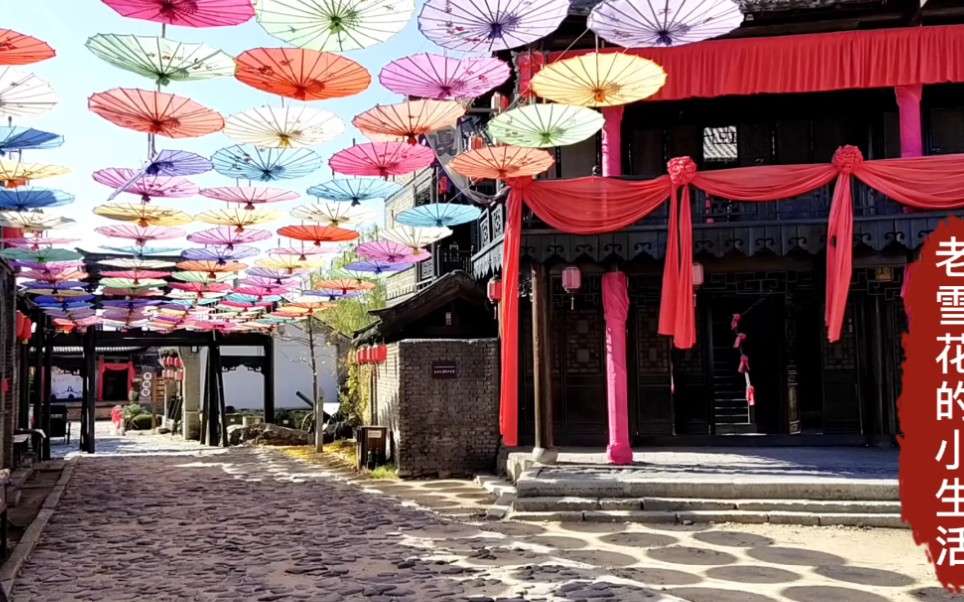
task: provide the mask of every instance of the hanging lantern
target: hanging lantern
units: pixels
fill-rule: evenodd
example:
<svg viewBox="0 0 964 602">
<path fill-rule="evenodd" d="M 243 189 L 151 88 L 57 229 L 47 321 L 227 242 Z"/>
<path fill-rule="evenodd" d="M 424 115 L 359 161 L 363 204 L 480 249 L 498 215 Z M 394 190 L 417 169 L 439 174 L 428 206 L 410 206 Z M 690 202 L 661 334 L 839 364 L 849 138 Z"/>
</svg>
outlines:
<svg viewBox="0 0 964 602">
<path fill-rule="evenodd" d="M 581 272 L 579 268 L 575 266 L 567 266 L 562 273 L 562 285 L 565 291 L 570 295 L 571 301 L 571 309 L 575 310 L 575 293 L 579 291 L 581 287 Z"/>
<path fill-rule="evenodd" d="M 491 98 L 491 109 L 495 112 L 499 112 L 504 111 L 508 109 L 510 105 L 509 99 L 505 96 L 499 93 L 494 93 Z"/>
<path fill-rule="evenodd" d="M 702 264 L 698 263 L 693 263 L 693 284 L 695 288 L 702 285 L 704 281 L 704 270 Z"/>
<path fill-rule="evenodd" d="M 498 305 L 502 299 L 503 289 L 501 281 L 498 277 L 494 277 L 488 282 L 487 291 L 488 298 L 495 308 L 496 319 L 498 319 Z"/>
<path fill-rule="evenodd" d="M 375 350 L 375 359 L 376 363 L 384 363 L 387 359 L 387 346 L 383 345 L 379 345 Z"/>
</svg>

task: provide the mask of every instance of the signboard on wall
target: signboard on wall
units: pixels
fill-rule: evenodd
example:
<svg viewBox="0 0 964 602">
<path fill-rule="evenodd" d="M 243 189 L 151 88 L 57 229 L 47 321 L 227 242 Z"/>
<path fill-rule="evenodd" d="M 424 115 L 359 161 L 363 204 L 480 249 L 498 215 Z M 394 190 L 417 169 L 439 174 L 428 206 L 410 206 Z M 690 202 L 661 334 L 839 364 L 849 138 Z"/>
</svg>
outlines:
<svg viewBox="0 0 964 602">
<path fill-rule="evenodd" d="M 156 378 L 155 368 L 151 366 L 143 366 L 141 373 L 141 377 L 138 390 L 138 403 L 142 408 L 146 408 L 152 405 L 154 394 L 154 382 Z"/>
<path fill-rule="evenodd" d="M 437 379 L 455 379 L 457 376 L 457 372 L 456 363 L 453 361 L 438 361 L 432 363 L 432 378 Z"/>
</svg>

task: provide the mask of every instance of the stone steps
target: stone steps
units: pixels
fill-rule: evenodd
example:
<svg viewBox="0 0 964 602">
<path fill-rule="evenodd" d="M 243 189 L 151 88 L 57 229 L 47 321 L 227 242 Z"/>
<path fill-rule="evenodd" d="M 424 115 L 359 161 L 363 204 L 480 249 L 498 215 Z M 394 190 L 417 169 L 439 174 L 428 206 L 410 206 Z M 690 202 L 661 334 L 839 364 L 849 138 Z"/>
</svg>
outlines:
<svg viewBox="0 0 964 602">
<path fill-rule="evenodd" d="M 580 522 L 667 524 L 723 523 L 744 523 L 755 524 L 766 523 L 817 526 L 833 526 L 899 528 L 910 528 L 901 521 L 900 513 L 816 513 L 812 512 L 724 510 L 669 511 L 619 510 L 563 510 L 559 511 L 512 511 L 509 516 L 512 520 L 542 522 Z"/>
<path fill-rule="evenodd" d="M 706 499 L 684 498 L 595 498 L 573 497 L 522 497 L 514 500 L 513 509 L 519 512 L 618 510 L 623 511 L 696 512 L 719 512 L 742 511 L 753 513 L 780 512 L 826 514 L 838 513 L 847 514 L 900 514 L 901 506 L 899 501 L 849 500 L 842 501 L 786 499 Z"/>
</svg>

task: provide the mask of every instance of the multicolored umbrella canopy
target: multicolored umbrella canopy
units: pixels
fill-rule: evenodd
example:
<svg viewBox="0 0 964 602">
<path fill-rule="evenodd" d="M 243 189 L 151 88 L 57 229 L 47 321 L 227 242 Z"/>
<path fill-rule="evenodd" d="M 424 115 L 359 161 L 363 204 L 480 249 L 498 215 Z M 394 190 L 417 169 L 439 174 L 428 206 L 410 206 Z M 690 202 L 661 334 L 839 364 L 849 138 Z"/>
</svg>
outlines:
<svg viewBox="0 0 964 602">
<path fill-rule="evenodd" d="M 216 227 L 187 235 L 188 242 L 206 245 L 223 246 L 231 250 L 237 245 L 245 245 L 270 239 L 274 235 L 269 230 L 246 228 L 243 232 L 239 232 L 233 227 Z"/>
<path fill-rule="evenodd" d="M 163 271 L 136 269 L 131 270 L 109 271 L 102 272 L 101 276 L 107 278 L 116 278 L 129 279 L 134 281 L 135 285 L 141 284 L 140 280 L 155 279 L 162 279 L 170 277 L 170 273 Z"/>
<path fill-rule="evenodd" d="M 313 288 L 318 291 L 325 291 L 326 294 L 333 291 L 337 291 L 343 294 L 350 292 L 371 290 L 375 288 L 375 283 L 365 281 L 352 276 L 351 274 L 346 273 L 344 274 L 322 279 L 315 282 Z M 303 293 L 308 294 L 307 290 Z"/>
<path fill-rule="evenodd" d="M 320 255 L 328 253 L 336 253 L 338 249 L 333 249 L 311 246 L 305 246 L 303 242 L 302 244 L 285 247 L 274 247 L 268 251 L 270 255 L 294 255 L 302 259 L 307 259 L 308 256 L 316 255 Z"/>
<path fill-rule="evenodd" d="M 435 152 L 429 147 L 398 142 L 374 142 L 354 146 L 339 152 L 331 157 L 329 164 L 333 171 L 345 175 L 382 177 L 407 175 L 428 167 L 435 159 Z"/>
<path fill-rule="evenodd" d="M 113 188 L 116 193 L 125 192 L 138 195 L 143 202 L 148 202 L 153 198 L 184 198 L 196 195 L 199 191 L 198 187 L 188 180 L 178 177 L 153 176 L 143 175 L 138 178 L 138 172 L 132 169 L 122 168 L 108 168 L 94 172 L 93 178 L 96 182 Z"/>
<path fill-rule="evenodd" d="M 58 190 L 29 187 L 22 187 L 11 189 L 0 188 L 0 210 L 23 211 L 63 206 L 71 203 L 75 200 L 74 196 L 66 192 Z"/>
<path fill-rule="evenodd" d="M 465 52 L 486 53 L 515 48 L 529 44 L 554 32 L 566 17 L 570 6 L 569 0 L 428 0 L 423 7 L 418 19 L 419 29 L 428 39 L 441 47 Z"/>
<path fill-rule="evenodd" d="M 511 73 L 511 67 L 502 60 L 492 57 L 476 57 L 454 58 L 436 54 L 420 53 L 393 61 L 384 67 L 379 75 L 379 81 L 387 89 L 402 96 L 441 100 L 452 100 L 473 99 L 484 94 L 501 85 L 506 81 Z"/>
<path fill-rule="evenodd" d="M 502 179 L 537 175 L 545 171 L 555 163 L 553 156 L 544 150 L 524 148 L 511 146 L 495 146 L 471 150 L 458 155 L 449 163 L 449 167 L 459 174 L 468 178 L 489 179 Z"/>
<path fill-rule="evenodd" d="M 552 63 L 543 68 L 532 78 L 531 88 L 539 96 L 557 103 L 590 107 L 618 106 L 633 103 L 653 96 L 664 86 L 667 76 L 662 67 L 650 60 L 634 55 L 619 53 L 597 53 L 586 54 Z"/>
<path fill-rule="evenodd" d="M 116 88 L 106 92 L 96 93 L 88 99 L 88 108 L 94 113 L 119 126 L 136 131 L 173 138 L 191 138 L 203 136 L 223 130 L 224 120 L 221 115 L 188 98 L 159 92 L 128 88 Z"/>
<path fill-rule="evenodd" d="M 113 225 L 95 228 L 97 233 L 108 237 L 130 239 L 134 241 L 136 245 L 141 246 L 152 240 L 167 240 L 185 237 L 185 232 L 177 228 L 157 226 L 142 227 L 133 225 Z"/>
<path fill-rule="evenodd" d="M 95 207 L 93 211 L 96 215 L 119 221 L 136 222 L 139 227 L 157 226 L 177 226 L 187 224 L 194 220 L 186 213 L 174 209 L 141 203 L 110 203 Z"/>
<path fill-rule="evenodd" d="M 298 47 L 319 51 L 347 51 L 365 48 L 384 42 L 402 30 L 414 12 L 415 0 L 258 0 L 256 8 L 258 21 L 268 34 Z"/>
<path fill-rule="evenodd" d="M 233 76 L 235 69 L 234 60 L 224 52 L 209 48 L 203 45 L 179 42 L 167 38 L 109 34 L 98 34 L 89 39 L 85 46 L 97 57 L 118 68 L 144 76 L 163 86 L 175 81 L 185 81 L 211 79 Z"/>
<path fill-rule="evenodd" d="M 401 190 L 402 186 L 393 182 L 375 179 L 357 179 L 337 179 L 311 187 L 307 190 L 307 194 L 323 200 L 338 202 L 350 202 L 353 206 L 365 201 L 387 199 Z"/>
<path fill-rule="evenodd" d="M 334 202 L 323 202 L 296 207 L 290 214 L 300 220 L 317 223 L 325 226 L 340 227 L 358 225 L 374 220 L 376 216 L 375 212 L 348 203 Z"/>
<path fill-rule="evenodd" d="M 11 66 L 31 64 L 49 59 L 55 56 L 55 51 L 46 43 L 36 38 L 7 29 L 0 29 L 0 66 Z"/>
<path fill-rule="evenodd" d="M 265 149 L 247 146 L 233 146 L 217 151 L 212 158 L 215 169 L 219 174 L 232 178 L 267 182 L 285 179 L 293 179 L 308 176 L 322 166 L 321 157 L 312 151 L 305 149 Z"/>
<path fill-rule="evenodd" d="M 248 21 L 255 16 L 251 0 L 104 0 L 102 1 L 124 17 L 149 21 L 170 25 L 196 28 L 223 27 L 239 25 Z"/>
<path fill-rule="evenodd" d="M 586 107 L 558 104 L 534 104 L 503 112 L 492 119 L 488 125 L 488 130 L 493 139 L 503 144 L 532 148 L 546 148 L 564 146 L 577 143 L 594 136 L 603 126 L 605 120 L 600 113 Z"/>
<path fill-rule="evenodd" d="M 290 273 L 287 269 L 269 268 L 259 266 L 248 269 L 245 274 L 249 277 L 256 277 L 269 279 L 277 283 L 282 283 L 279 281 L 284 281 L 291 278 L 303 276 L 306 272 L 299 270 Z"/>
<path fill-rule="evenodd" d="M 4 157 L 7 153 L 26 150 L 39 150 L 56 148 L 62 146 L 64 142 L 63 136 L 30 128 L 3 126 L 0 129 L 0 157 Z"/>
<path fill-rule="evenodd" d="M 395 221 L 399 224 L 415 227 L 426 227 L 449 228 L 477 220 L 482 214 L 481 209 L 475 206 L 450 203 L 431 203 L 407 209 L 395 215 Z"/>
<path fill-rule="evenodd" d="M 742 24 L 744 17 L 739 4 L 728 0 L 605 0 L 594 7 L 587 20 L 587 25 L 594 33 L 608 42 L 625 48 L 678 46 L 697 42 L 723 35 L 737 28 Z"/>
<path fill-rule="evenodd" d="M 161 150 L 148 164 L 143 170 L 147 176 L 190 176 L 205 173 L 214 169 L 211 161 L 197 154 L 181 150 Z"/>
<path fill-rule="evenodd" d="M 453 233 L 449 228 L 441 227 L 442 228 L 435 227 L 429 228 L 400 225 L 394 228 L 381 231 L 380 235 L 383 239 L 403 245 L 411 249 L 414 254 L 418 254 L 422 248 L 446 238 Z"/>
<path fill-rule="evenodd" d="M 101 285 L 108 288 L 149 288 L 162 286 L 166 285 L 166 280 L 162 279 L 147 278 L 139 279 L 105 277 L 100 280 Z"/>
<path fill-rule="evenodd" d="M 298 48 L 257 48 L 243 53 L 237 57 L 236 77 L 239 81 L 262 91 L 302 101 L 322 100 L 352 96 L 367 89 L 371 82 L 371 77 L 368 71 L 359 64 L 339 55 Z"/>
<path fill-rule="evenodd" d="M 327 242 L 333 243 L 346 242 L 358 239 L 360 234 L 355 231 L 336 227 L 326 226 L 286 226 L 277 230 L 279 235 L 285 237 L 312 243 L 317 246 Z"/>
<path fill-rule="evenodd" d="M 238 233 L 244 232 L 246 227 L 275 221 L 283 217 L 279 212 L 263 208 L 249 209 L 238 207 L 206 211 L 195 216 L 196 220 L 204 223 L 221 226 L 233 226 Z"/>
<path fill-rule="evenodd" d="M 414 145 L 418 143 L 418 137 L 442 129 L 453 126 L 465 113 L 465 107 L 456 101 L 424 100 L 414 100 L 391 105 L 383 105 L 377 106 L 355 117 L 351 123 L 368 138 L 377 142 L 402 140 Z"/>
<path fill-rule="evenodd" d="M 174 282 L 170 284 L 171 289 L 198 294 L 206 294 L 223 293 L 231 290 L 231 285 L 224 283 L 200 283 L 178 282 Z"/>
<path fill-rule="evenodd" d="M 222 282 L 232 278 L 233 273 L 225 273 L 195 272 L 173 272 L 172 277 L 177 280 L 184 282 L 206 283 L 217 282 Z"/>
<path fill-rule="evenodd" d="M 220 247 L 188 248 L 182 252 L 182 258 L 186 260 L 199 261 L 214 261 L 225 265 L 243 259 L 255 257 L 260 253 L 259 248 L 248 246 L 236 246 L 232 248 Z"/>
<path fill-rule="evenodd" d="M 372 261 L 378 261 L 390 263 L 409 263 L 423 261 L 431 257 L 431 253 L 426 250 L 420 250 L 418 253 L 409 246 L 395 242 L 386 240 L 381 240 L 364 243 L 355 248 L 355 252 L 360 258 Z"/>
<path fill-rule="evenodd" d="M 261 107 L 230 116 L 226 121 L 224 132 L 228 137 L 238 142 L 264 148 L 305 148 L 316 146 L 341 134 L 345 128 L 344 124 L 334 113 L 297 106 L 286 107 Z"/>
<path fill-rule="evenodd" d="M 293 191 L 275 188 L 259 187 L 221 187 L 200 190 L 200 195 L 210 198 L 231 203 L 243 203 L 247 210 L 255 209 L 254 205 L 295 200 L 301 196 Z"/>
<path fill-rule="evenodd" d="M 57 96 L 49 84 L 32 73 L 21 70 L 15 67 L 0 67 L 0 117 L 9 119 L 39 115 L 52 109 L 57 103 Z"/>
</svg>

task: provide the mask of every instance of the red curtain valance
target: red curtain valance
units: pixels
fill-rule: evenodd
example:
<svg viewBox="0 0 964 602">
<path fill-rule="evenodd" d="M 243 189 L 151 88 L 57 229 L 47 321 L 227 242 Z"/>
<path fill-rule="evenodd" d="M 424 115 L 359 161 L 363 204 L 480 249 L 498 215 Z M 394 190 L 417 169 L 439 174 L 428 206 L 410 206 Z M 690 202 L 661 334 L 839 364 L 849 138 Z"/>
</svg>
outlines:
<svg viewBox="0 0 964 602">
<path fill-rule="evenodd" d="M 691 348 L 695 342 L 694 295 L 692 276 L 693 253 L 690 184 L 710 195 L 734 201 L 762 202 L 793 198 L 836 181 L 828 222 L 826 303 L 825 319 L 831 343 L 840 338 L 852 270 L 853 238 L 852 177 L 898 202 L 916 209 L 943 211 L 964 207 L 964 155 L 952 155 L 865 161 L 857 147 L 848 146 L 838 149 L 831 164 L 767 166 L 700 172 L 690 157 L 672 159 L 668 165 L 669 174 L 650 181 L 630 181 L 595 177 L 555 181 L 511 180 L 503 252 L 503 300 L 500 308 L 503 324 L 502 353 L 502 427 L 506 445 L 515 446 L 517 441 L 518 351 L 518 295 L 510 292 L 518 290 L 523 202 L 542 220 L 565 233 L 588 235 L 619 230 L 645 217 L 668 199 L 670 207 L 658 333 L 673 337 L 676 348 Z"/>
<path fill-rule="evenodd" d="M 663 66 L 669 75 L 665 87 L 650 100 L 675 100 L 772 93 L 801 93 L 853 89 L 886 88 L 924 84 L 964 82 L 964 25 L 950 25 L 877 30 L 853 31 L 789 36 L 719 40 L 669 48 L 607 49 L 603 52 L 626 52 L 648 58 Z M 549 55 L 551 62 L 590 51 L 571 51 Z"/>
<path fill-rule="evenodd" d="M 107 371 L 127 371 L 128 393 L 132 390 L 135 379 L 135 369 L 133 362 L 119 363 L 107 363 L 102 356 L 98 358 L 98 373 L 96 397 L 98 401 L 103 401 L 104 391 L 104 376 Z"/>
</svg>

